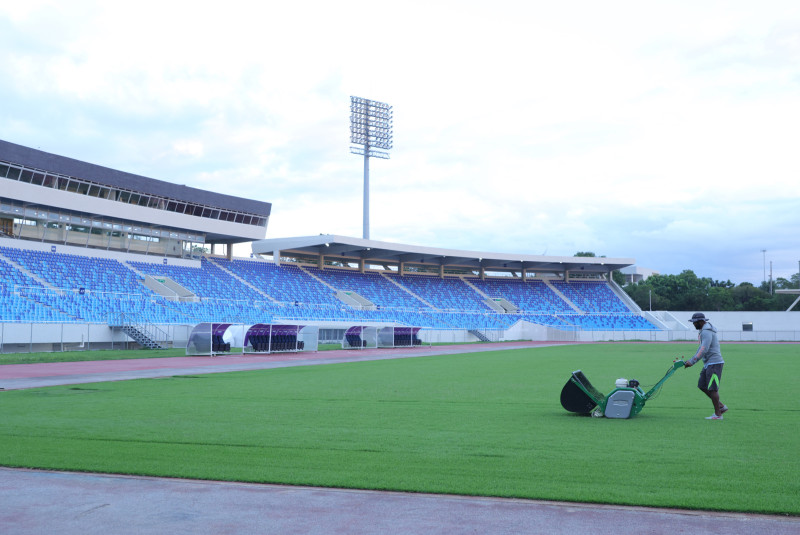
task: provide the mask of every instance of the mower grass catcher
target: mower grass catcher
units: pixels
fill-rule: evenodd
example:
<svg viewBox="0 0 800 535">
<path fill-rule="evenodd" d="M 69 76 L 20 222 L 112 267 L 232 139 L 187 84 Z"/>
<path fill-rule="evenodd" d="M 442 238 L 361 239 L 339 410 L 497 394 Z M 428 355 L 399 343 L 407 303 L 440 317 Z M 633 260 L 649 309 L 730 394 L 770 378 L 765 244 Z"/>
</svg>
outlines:
<svg viewBox="0 0 800 535">
<path fill-rule="evenodd" d="M 568 411 L 576 413 L 601 417 L 626 419 L 634 416 L 640 412 L 648 399 L 652 398 L 660 389 L 664 382 L 678 369 L 684 366 L 683 360 L 676 360 L 662 379 L 648 391 L 644 392 L 639 386 L 639 382 L 635 380 L 617 380 L 616 388 L 607 396 L 598 391 L 589 381 L 580 370 L 574 371 L 562 390 L 561 395 L 561 404 Z"/>
</svg>

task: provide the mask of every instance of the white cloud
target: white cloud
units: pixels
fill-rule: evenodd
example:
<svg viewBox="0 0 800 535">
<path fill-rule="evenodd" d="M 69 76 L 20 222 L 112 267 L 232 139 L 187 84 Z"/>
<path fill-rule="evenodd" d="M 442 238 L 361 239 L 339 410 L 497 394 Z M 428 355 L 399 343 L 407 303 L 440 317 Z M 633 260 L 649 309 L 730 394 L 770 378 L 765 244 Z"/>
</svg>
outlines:
<svg viewBox="0 0 800 535">
<path fill-rule="evenodd" d="M 269 236 L 329 233 L 361 236 L 362 159 L 348 153 L 349 95 L 388 101 L 395 110 L 393 159 L 371 161 L 372 238 L 456 248 L 568 255 L 587 250 L 608 256 L 635 257 L 640 265 L 668 273 L 692 268 L 701 276 L 760 281 L 760 249 L 767 248 L 784 277 L 797 268 L 796 200 L 800 195 L 796 155 L 800 72 L 800 5 L 790 1 L 704 3 L 578 2 L 547 4 L 509 0 L 378 3 L 362 1 L 230 2 L 212 8 L 184 1 L 23 3 L 0 0 L 1 139 L 148 176 L 274 203 Z"/>
</svg>

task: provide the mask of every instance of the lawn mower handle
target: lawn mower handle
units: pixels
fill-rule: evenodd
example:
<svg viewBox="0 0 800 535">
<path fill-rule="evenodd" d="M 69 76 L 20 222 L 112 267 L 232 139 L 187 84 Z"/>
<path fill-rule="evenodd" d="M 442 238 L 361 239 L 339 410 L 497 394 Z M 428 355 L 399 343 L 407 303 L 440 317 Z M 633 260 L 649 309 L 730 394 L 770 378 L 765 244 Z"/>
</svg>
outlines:
<svg viewBox="0 0 800 535">
<path fill-rule="evenodd" d="M 685 361 L 678 359 L 673 362 L 673 364 L 666 373 L 664 377 L 651 389 L 644 395 L 645 400 L 653 396 L 661 387 L 666 380 L 677 370 L 685 366 Z"/>
</svg>

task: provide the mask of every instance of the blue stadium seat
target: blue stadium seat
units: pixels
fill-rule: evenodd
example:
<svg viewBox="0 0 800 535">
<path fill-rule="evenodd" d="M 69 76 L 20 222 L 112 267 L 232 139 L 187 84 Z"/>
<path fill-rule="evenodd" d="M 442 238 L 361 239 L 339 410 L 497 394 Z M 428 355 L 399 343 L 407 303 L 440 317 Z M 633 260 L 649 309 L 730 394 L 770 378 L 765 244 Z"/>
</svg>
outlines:
<svg viewBox="0 0 800 535">
<path fill-rule="evenodd" d="M 275 321 L 305 322 L 309 321 L 386 322 L 442 329 L 506 329 L 521 320 L 565 330 L 653 330 L 654 326 L 628 308 L 604 281 L 552 281 L 493 278 L 487 279 L 409 275 L 401 276 L 393 272 L 361 272 L 350 269 L 328 268 L 322 270 L 312 266 L 279 265 L 259 260 L 202 259 L 196 267 L 166 265 L 159 261 L 119 261 L 114 259 L 28 250 L 23 248 L 0 247 L 0 321 L 44 321 L 90 323 L 107 323 L 122 314 L 130 321 L 169 324 L 189 324 L 205 322 L 269 323 Z M 175 302 L 155 293 L 142 284 L 140 273 L 168 277 L 197 295 L 198 302 Z M 356 292 L 377 306 L 375 310 L 356 309 L 342 303 L 336 296 L 336 291 Z M 484 300 L 488 298 L 504 298 L 519 309 L 514 313 L 497 313 Z"/>
</svg>

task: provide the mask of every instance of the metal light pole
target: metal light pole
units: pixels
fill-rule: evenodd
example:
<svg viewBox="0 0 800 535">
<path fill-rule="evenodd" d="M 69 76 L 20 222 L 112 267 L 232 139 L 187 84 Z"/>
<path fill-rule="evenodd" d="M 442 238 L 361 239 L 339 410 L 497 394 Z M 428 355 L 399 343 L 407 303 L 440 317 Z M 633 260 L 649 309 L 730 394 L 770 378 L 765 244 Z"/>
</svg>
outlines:
<svg viewBox="0 0 800 535">
<path fill-rule="evenodd" d="M 766 283 L 766 262 L 765 257 L 766 249 L 762 249 L 761 251 L 763 255 L 763 282 Z"/>
<path fill-rule="evenodd" d="M 363 238 L 369 240 L 369 157 L 375 157 L 389 160 L 389 151 L 392 147 L 392 106 L 382 102 L 351 96 L 351 144 L 361 146 L 350 146 L 350 153 L 364 155 L 364 188 L 363 211 Z"/>
</svg>

